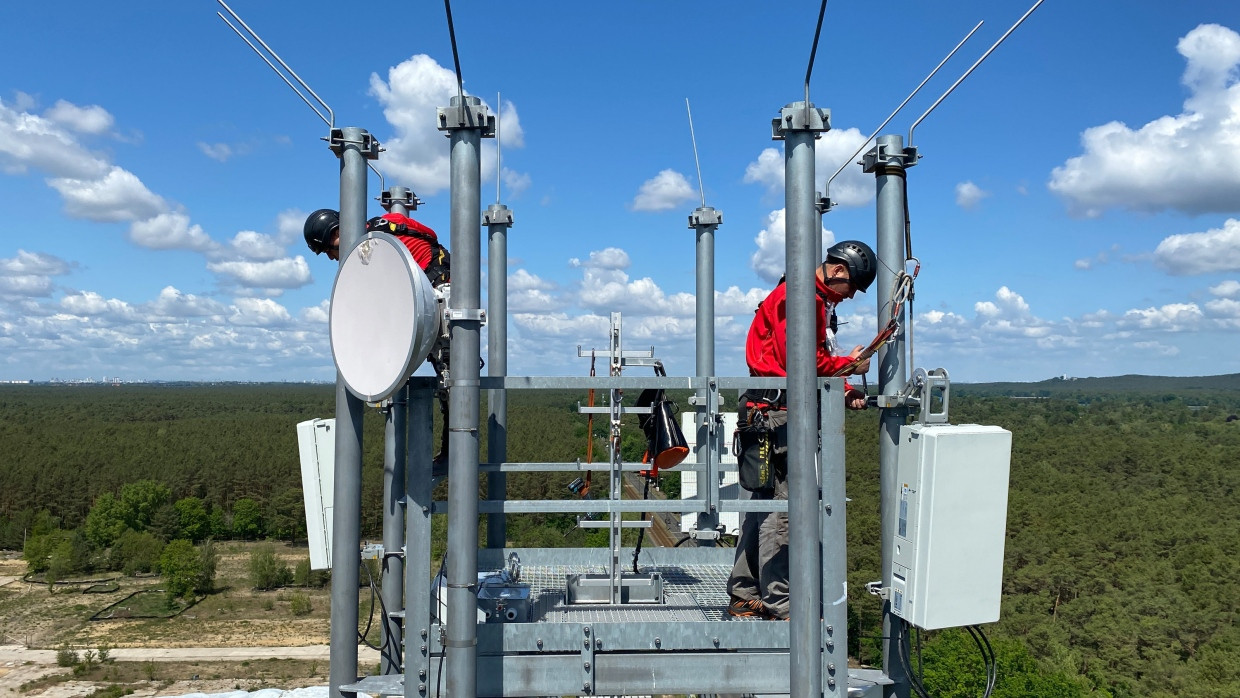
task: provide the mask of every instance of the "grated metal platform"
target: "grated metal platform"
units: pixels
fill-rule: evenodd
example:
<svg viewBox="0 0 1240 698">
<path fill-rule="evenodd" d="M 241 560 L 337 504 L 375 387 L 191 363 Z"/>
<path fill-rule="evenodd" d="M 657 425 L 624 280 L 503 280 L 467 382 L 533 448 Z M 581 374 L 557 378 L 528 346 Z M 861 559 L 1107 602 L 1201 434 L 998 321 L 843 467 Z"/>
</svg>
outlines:
<svg viewBox="0 0 1240 698">
<path fill-rule="evenodd" d="M 570 606 L 565 603 L 566 579 L 569 574 L 608 574 L 606 565 L 523 565 L 520 582 L 530 585 L 534 622 L 611 622 L 739 620 L 727 615 L 728 596 L 725 584 L 731 571 L 731 565 L 709 564 L 639 566 L 639 573 L 660 572 L 663 578 L 665 603 L 661 604 L 626 604 L 622 606 L 594 604 L 577 604 Z"/>
</svg>

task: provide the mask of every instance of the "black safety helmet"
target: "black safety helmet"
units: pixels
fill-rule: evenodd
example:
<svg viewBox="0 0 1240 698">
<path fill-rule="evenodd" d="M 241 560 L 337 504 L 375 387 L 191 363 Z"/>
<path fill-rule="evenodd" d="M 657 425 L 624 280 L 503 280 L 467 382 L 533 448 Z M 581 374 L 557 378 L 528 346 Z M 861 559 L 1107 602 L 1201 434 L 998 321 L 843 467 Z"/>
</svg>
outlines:
<svg viewBox="0 0 1240 698">
<path fill-rule="evenodd" d="M 860 291 L 865 292 L 876 277 L 877 267 L 877 259 L 872 249 L 864 242 L 852 240 L 838 242 L 827 250 L 826 261 L 844 265 L 849 271 L 850 283 Z"/>
<path fill-rule="evenodd" d="M 305 222 L 303 231 L 306 243 L 311 251 L 318 255 L 329 249 L 333 234 L 339 227 L 339 215 L 336 210 L 328 209 L 319 209 L 310 214 Z"/>
</svg>

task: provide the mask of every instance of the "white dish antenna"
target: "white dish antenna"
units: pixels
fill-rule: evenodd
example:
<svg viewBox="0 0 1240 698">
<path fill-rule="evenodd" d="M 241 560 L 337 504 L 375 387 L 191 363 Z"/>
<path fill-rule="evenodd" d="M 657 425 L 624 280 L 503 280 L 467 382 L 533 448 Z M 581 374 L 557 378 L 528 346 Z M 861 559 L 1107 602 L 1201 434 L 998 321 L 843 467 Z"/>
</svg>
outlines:
<svg viewBox="0 0 1240 698">
<path fill-rule="evenodd" d="M 366 402 L 381 402 L 402 386 L 431 350 L 440 328 L 438 304 L 432 285 L 403 243 L 389 234 L 372 232 L 364 236 L 341 263 L 332 291 L 329 324 L 332 351 L 335 364 L 349 391 Z"/>
</svg>

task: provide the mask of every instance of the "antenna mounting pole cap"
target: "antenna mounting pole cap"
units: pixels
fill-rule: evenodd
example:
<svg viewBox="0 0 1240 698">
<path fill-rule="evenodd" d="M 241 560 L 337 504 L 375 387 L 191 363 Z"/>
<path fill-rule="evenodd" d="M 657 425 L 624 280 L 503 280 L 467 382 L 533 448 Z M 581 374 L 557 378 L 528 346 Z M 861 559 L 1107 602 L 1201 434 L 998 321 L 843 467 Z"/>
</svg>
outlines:
<svg viewBox="0 0 1240 698">
<path fill-rule="evenodd" d="M 797 102 L 785 106 L 780 112 L 780 116 L 772 121 L 772 140 L 784 140 L 784 133 L 796 131 L 807 131 L 817 133 L 825 132 L 830 130 L 830 110 L 815 108 L 811 102 L 807 110 L 805 102 Z"/>
<path fill-rule="evenodd" d="M 709 206 L 704 206 L 696 209 L 688 216 L 688 227 L 693 229 L 717 226 L 722 223 L 722 212 Z"/>
<path fill-rule="evenodd" d="M 491 138 L 495 137 L 495 116 L 489 113 L 487 108 L 478 97 L 466 96 L 464 105 L 459 104 L 458 97 L 453 97 L 451 106 L 437 108 L 437 127 L 439 131 L 471 130 L 480 130 L 483 138 Z"/>
<path fill-rule="evenodd" d="M 366 160 L 374 160 L 378 158 L 381 149 L 379 141 L 366 131 L 362 129 L 352 129 L 332 128 L 329 135 L 329 149 L 339 157 L 347 145 L 356 145 Z M 346 138 L 345 131 L 355 131 L 360 132 L 360 138 L 356 140 Z"/>
</svg>

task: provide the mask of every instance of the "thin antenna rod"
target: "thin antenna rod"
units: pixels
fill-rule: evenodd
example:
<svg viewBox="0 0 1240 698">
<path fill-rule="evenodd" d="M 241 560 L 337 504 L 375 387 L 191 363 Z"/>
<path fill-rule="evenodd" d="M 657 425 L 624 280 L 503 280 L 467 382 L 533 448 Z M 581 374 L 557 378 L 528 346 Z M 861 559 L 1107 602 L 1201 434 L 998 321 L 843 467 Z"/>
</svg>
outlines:
<svg viewBox="0 0 1240 698">
<path fill-rule="evenodd" d="M 495 203 L 500 202 L 500 180 L 503 174 L 503 155 L 502 142 L 500 139 L 500 116 L 503 112 L 503 104 L 500 95 L 497 91 L 495 94 Z"/>
<path fill-rule="evenodd" d="M 444 0 L 447 22 L 454 62 L 455 71 L 458 87 L 459 105 L 463 111 L 465 105 L 463 94 L 463 82 L 454 30 L 454 26 L 450 4 L 450 0 Z"/>
<path fill-rule="evenodd" d="M 843 163 L 827 181 L 824 190 L 829 196 L 830 184 L 842 171 L 906 105 L 927 83 L 947 61 L 951 59 L 954 55 L 985 22 L 980 21 L 940 62 L 886 119 L 876 128 L 856 151 L 850 156 Z"/>
<path fill-rule="evenodd" d="M 949 95 L 1018 27 L 1041 5 L 1044 0 L 1037 0 L 1031 8 L 1018 20 L 945 92 L 913 124 L 909 131 L 908 143 L 911 147 L 913 141 L 913 134 L 916 127 Z"/>
<path fill-rule="evenodd" d="M 329 128 L 334 128 L 334 112 L 328 104 L 302 79 L 296 73 L 258 34 L 247 25 L 243 19 L 222 0 L 216 0 L 274 59 L 328 112 L 330 118 L 325 118 L 292 84 L 246 37 L 221 14 L 217 12 L 218 16 L 227 24 L 271 67 L 307 104 L 322 119 L 328 124 Z"/>
<path fill-rule="evenodd" d="M 367 163 L 368 167 L 379 177 L 379 192 L 387 191 L 384 184 L 384 179 L 382 174 L 375 166 L 372 162 L 368 160 Z"/>
<path fill-rule="evenodd" d="M 807 127 L 809 123 L 809 91 L 810 79 L 814 63 L 826 6 L 828 0 L 822 0 L 813 42 L 807 68 L 804 85 L 804 106 L 806 125 Z"/>
<path fill-rule="evenodd" d="M 699 188 L 701 197 L 702 207 L 706 206 L 704 194 L 704 187 L 702 179 L 694 129 L 689 99 L 685 99 L 694 154 L 696 171 L 699 183 Z"/>
</svg>

